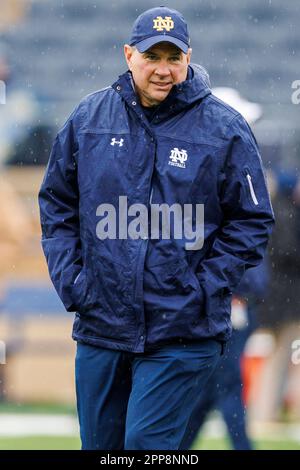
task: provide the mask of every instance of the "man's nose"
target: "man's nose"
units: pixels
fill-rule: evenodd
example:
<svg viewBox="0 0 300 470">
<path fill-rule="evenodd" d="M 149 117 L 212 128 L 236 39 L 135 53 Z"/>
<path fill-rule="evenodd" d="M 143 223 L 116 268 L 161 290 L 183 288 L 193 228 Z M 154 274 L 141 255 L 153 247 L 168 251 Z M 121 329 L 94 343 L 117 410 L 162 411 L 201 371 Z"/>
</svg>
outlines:
<svg viewBox="0 0 300 470">
<path fill-rule="evenodd" d="M 170 70 L 168 65 L 169 64 L 165 62 L 160 62 L 156 68 L 155 73 L 156 74 L 162 76 L 166 76 L 170 75 Z"/>
</svg>

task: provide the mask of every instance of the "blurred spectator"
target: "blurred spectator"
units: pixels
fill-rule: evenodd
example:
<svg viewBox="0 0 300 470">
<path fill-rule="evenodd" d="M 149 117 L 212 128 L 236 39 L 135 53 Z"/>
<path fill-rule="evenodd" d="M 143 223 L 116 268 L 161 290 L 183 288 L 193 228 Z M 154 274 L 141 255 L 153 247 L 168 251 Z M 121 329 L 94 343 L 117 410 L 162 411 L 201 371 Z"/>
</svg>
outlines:
<svg viewBox="0 0 300 470">
<path fill-rule="evenodd" d="M 281 170 L 270 172 L 273 189 L 273 196 L 272 200 L 276 219 L 276 225 L 269 244 L 269 250 L 272 269 L 271 274 L 271 284 L 270 293 L 266 300 L 262 313 L 262 326 L 271 328 L 276 335 L 276 349 L 273 355 L 268 372 L 270 376 L 269 381 L 270 392 L 265 407 L 265 419 L 277 419 L 281 417 L 285 405 L 290 406 L 288 395 L 289 383 L 292 371 L 291 354 L 291 346 L 294 340 L 300 339 L 300 211 L 300 183 L 296 168 L 294 172 Z"/>
<path fill-rule="evenodd" d="M 241 368 L 241 360 L 247 339 L 256 327 L 256 305 L 265 295 L 268 284 L 268 265 L 265 260 L 261 265 L 255 268 L 248 270 L 235 294 L 232 304 L 232 317 L 233 333 L 225 348 L 225 352 L 217 367 L 200 396 L 189 422 L 181 447 L 183 449 L 189 449 L 209 414 L 213 410 L 219 410 L 223 416 L 233 448 L 237 450 L 251 450 L 252 445 L 247 433 L 245 405 L 243 401 L 243 384 Z"/>
<path fill-rule="evenodd" d="M 0 219 L 1 223 L 0 238 L 0 283 L 3 276 L 9 272 L 12 268 L 18 249 L 22 249 L 23 245 L 31 231 L 31 226 L 22 203 L 13 187 L 7 180 L 3 171 L 3 162 L 7 156 L 9 147 L 20 132 L 26 132 L 25 128 L 27 123 L 32 121 L 34 114 L 34 110 L 35 106 L 25 93 L 17 91 L 9 95 L 6 104 L 0 106 Z M 0 79 L 8 85 L 11 75 L 9 65 L 4 50 L 0 48 Z"/>
<path fill-rule="evenodd" d="M 265 310 L 265 323 L 279 331 L 282 327 L 295 321 L 300 321 L 300 213 L 299 183 L 295 172 L 278 171 L 272 175 L 276 185 L 273 198 L 273 205 L 276 216 L 277 223 L 274 229 L 269 245 L 269 249 L 272 266 L 272 285 Z"/>
<path fill-rule="evenodd" d="M 13 81 L 8 59 L 3 48 L 0 47 L 0 79 L 5 83 L 6 87 L 7 96 L 5 105 L 0 106 L 0 161 L 10 165 L 18 165 L 22 166 L 31 165 L 46 165 L 53 140 L 53 128 L 39 120 L 40 107 L 35 97 L 32 93 L 22 89 L 16 88 Z"/>
</svg>

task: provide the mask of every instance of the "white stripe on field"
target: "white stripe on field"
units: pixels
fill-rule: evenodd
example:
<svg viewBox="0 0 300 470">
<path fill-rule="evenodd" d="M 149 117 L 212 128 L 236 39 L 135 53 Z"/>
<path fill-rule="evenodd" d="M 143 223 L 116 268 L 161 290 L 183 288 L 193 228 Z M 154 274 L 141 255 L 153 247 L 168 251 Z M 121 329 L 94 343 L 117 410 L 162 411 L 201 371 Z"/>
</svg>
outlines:
<svg viewBox="0 0 300 470">
<path fill-rule="evenodd" d="M 4 413 L 0 415 L 0 437 L 37 435 L 74 436 L 79 435 L 79 430 L 76 417 L 66 415 L 18 414 Z"/>
</svg>

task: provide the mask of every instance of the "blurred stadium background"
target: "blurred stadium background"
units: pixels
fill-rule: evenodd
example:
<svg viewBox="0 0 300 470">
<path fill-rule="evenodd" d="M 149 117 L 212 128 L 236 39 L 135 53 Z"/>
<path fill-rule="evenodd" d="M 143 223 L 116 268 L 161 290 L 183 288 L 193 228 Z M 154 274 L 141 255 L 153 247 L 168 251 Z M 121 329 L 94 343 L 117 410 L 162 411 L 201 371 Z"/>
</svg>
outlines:
<svg viewBox="0 0 300 470">
<path fill-rule="evenodd" d="M 65 312 L 50 283 L 41 248 L 37 196 L 54 135 L 81 98 L 95 90 L 112 83 L 125 69 L 122 48 L 128 37 L 132 23 L 139 13 L 159 3 L 153 1 L 53 0 L 0 0 L 0 79 L 6 88 L 6 100 L 0 97 L 0 385 L 0 449 L 79 448 L 78 428 L 76 423 L 73 366 L 75 347 L 70 337 L 73 317 Z M 263 114 L 253 127 L 261 149 L 277 219 L 277 225 L 269 248 L 270 288 L 257 313 L 257 328 L 249 339 L 243 358 L 244 376 L 250 433 L 259 449 L 300 449 L 300 362 L 300 354 L 292 361 L 293 348 L 300 348 L 300 192 L 299 175 L 300 153 L 300 106 L 292 103 L 292 83 L 300 77 L 300 5 L 298 0 L 226 0 L 167 1 L 168 6 L 181 10 L 189 24 L 193 50 L 193 61 L 207 67 L 213 87 L 233 87 L 247 100 L 260 104 Z M 206 425 L 203 438 L 195 445 L 201 448 L 229 448 L 225 430 L 218 414 L 214 412 Z"/>
</svg>

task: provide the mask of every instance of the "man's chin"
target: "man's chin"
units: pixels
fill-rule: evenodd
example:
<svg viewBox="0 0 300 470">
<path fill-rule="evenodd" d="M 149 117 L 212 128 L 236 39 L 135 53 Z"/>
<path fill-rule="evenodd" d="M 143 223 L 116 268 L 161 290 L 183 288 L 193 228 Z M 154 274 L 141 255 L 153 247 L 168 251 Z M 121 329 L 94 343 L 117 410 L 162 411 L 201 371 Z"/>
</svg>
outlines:
<svg viewBox="0 0 300 470">
<path fill-rule="evenodd" d="M 151 99 L 158 104 L 165 100 L 169 94 L 171 90 L 171 89 L 167 90 L 161 90 L 155 91 L 155 92 L 151 94 Z"/>
</svg>

